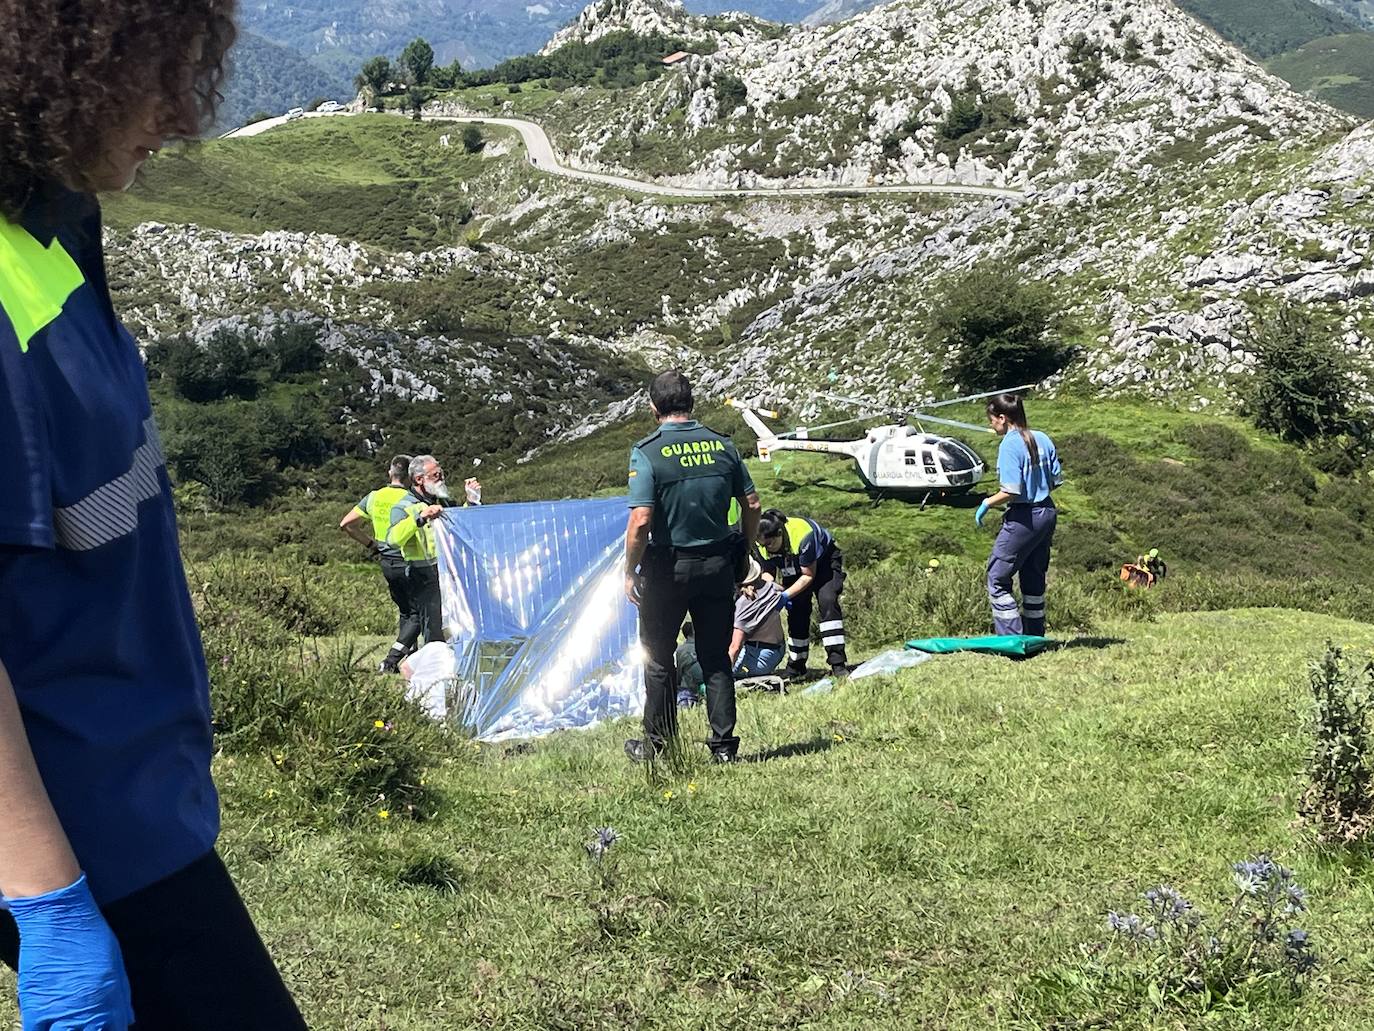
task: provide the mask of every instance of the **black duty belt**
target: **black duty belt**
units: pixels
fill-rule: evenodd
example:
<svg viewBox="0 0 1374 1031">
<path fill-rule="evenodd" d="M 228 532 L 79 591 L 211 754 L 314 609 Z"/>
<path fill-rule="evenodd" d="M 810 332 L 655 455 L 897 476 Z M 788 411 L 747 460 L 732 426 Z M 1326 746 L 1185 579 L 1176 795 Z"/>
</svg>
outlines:
<svg viewBox="0 0 1374 1031">
<path fill-rule="evenodd" d="M 648 550 L 651 555 L 659 556 L 686 557 L 717 557 L 731 554 L 734 545 L 731 538 L 727 538 L 721 541 L 705 545 L 686 547 L 657 545 L 651 542 Z"/>
</svg>

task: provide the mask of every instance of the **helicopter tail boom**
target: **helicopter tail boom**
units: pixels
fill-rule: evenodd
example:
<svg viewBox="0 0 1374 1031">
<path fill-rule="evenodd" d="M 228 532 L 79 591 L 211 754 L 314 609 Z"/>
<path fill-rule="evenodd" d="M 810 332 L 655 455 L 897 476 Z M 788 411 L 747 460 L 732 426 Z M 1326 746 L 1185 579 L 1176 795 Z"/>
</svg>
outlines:
<svg viewBox="0 0 1374 1031">
<path fill-rule="evenodd" d="M 777 412 L 753 408 L 742 402 L 727 398 L 726 405 L 741 412 L 742 419 L 756 435 L 760 459 L 767 461 L 769 452 L 777 447 L 779 442 L 776 433 L 763 422 L 761 416 L 775 419 L 779 417 Z"/>
</svg>

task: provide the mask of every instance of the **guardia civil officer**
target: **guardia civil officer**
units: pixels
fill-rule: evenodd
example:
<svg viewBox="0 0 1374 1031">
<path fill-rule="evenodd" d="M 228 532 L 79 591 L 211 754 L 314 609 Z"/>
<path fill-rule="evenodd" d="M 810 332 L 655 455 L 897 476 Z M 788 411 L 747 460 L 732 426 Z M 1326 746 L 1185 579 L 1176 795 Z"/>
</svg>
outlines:
<svg viewBox="0 0 1374 1031">
<path fill-rule="evenodd" d="M 367 494 L 341 520 L 340 529 L 379 557 L 383 576 L 390 595 L 398 610 L 398 629 L 396 641 L 381 664 L 380 673 L 395 673 L 408 648 L 404 642 L 408 639 L 413 643 L 418 634 L 420 614 L 409 586 L 406 562 L 399 547 L 387 541 L 393 507 L 408 494 L 407 481 L 412 455 L 396 455 L 389 464 L 389 484 Z"/>
<path fill-rule="evenodd" d="M 1063 473 L 1054 445 L 1046 433 L 1030 430 L 1021 397 L 1005 393 L 988 399 L 986 410 L 990 426 L 1002 438 L 998 460 L 999 491 L 979 505 L 974 518 L 980 528 L 989 509 L 1006 506 L 1006 512 L 988 564 L 987 585 L 996 633 L 1006 635 L 1045 635 L 1046 579 L 1058 514 L 1051 493 L 1063 483 Z M 1019 578 L 1023 609 L 1018 604 L 1012 590 L 1013 578 Z"/>
<path fill-rule="evenodd" d="M 799 676 L 805 674 L 810 647 L 810 625 L 813 601 L 819 603 L 819 632 L 832 674 L 840 675 L 848 672 L 846 644 L 840 598 L 845 580 L 842 552 L 831 533 L 815 521 L 804 517 L 788 517 L 779 510 L 771 509 L 763 514 L 759 528 L 760 550 L 764 568 L 784 589 L 782 603 L 787 611 L 788 635 L 788 675 Z"/>
<path fill-rule="evenodd" d="M 640 635 L 645 654 L 645 738 L 626 742 L 626 753 L 639 762 L 660 752 L 677 736 L 675 650 L 684 615 L 691 614 L 699 663 L 707 688 L 707 712 L 712 734 L 708 742 L 715 762 L 733 762 L 738 751 L 734 682 L 729 655 L 733 624 L 735 583 L 747 551 L 756 537 L 761 506 L 751 479 L 732 442 L 691 418 L 694 404 L 690 381 L 678 370 L 661 373 L 650 386 L 650 403 L 660 428 L 631 449 L 625 580 L 626 595 L 640 610 Z M 732 499 L 741 503 L 742 533 L 732 533 L 728 517 Z"/>
<path fill-rule="evenodd" d="M 139 167 L 167 142 L 212 125 L 234 32 L 232 0 L 69 0 L 55 4 L 0 0 L 0 869 L 0 962 L 17 969 L 16 989 L 23 1028 L 117 1031 L 294 1031 L 306 1028 L 215 848 L 221 816 L 210 767 L 214 753 L 207 667 L 178 544 L 174 503 L 138 346 L 115 312 L 107 282 L 98 194 L 122 192 L 136 180 Z"/>
</svg>

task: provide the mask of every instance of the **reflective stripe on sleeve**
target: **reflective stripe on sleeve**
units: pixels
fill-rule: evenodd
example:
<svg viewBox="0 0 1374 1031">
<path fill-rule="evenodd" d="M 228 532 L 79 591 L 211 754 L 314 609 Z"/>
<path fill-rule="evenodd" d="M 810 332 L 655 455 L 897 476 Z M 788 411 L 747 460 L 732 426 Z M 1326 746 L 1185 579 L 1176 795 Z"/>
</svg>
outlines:
<svg viewBox="0 0 1374 1031">
<path fill-rule="evenodd" d="M 90 551 L 135 532 L 138 525 L 138 505 L 161 494 L 162 489 L 159 472 L 165 461 L 154 420 L 150 416 L 143 424 L 145 440 L 135 451 L 129 471 L 97 489 L 73 505 L 54 509 L 54 519 L 58 546 L 73 551 Z"/>
</svg>

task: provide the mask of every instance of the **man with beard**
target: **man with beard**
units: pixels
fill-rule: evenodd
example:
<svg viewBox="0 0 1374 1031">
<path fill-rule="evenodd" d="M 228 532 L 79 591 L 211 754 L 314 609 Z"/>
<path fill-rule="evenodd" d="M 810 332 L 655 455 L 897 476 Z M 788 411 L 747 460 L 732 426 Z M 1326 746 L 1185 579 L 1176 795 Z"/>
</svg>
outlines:
<svg viewBox="0 0 1374 1031">
<path fill-rule="evenodd" d="M 389 484 L 371 492 L 346 514 L 340 524 L 341 530 L 379 556 L 385 584 L 399 612 L 397 642 L 380 665 L 379 673 L 396 673 L 405 653 L 401 643 L 413 625 L 417 631 L 409 635 L 413 641 L 418 631 L 420 616 L 411 596 L 406 563 L 399 547 L 386 543 L 393 506 L 408 494 L 407 484 L 411 455 L 396 455 L 389 464 Z"/>
<path fill-rule="evenodd" d="M 392 506 L 387 543 L 400 549 L 407 565 L 407 575 L 412 599 L 420 616 L 418 622 L 399 637 L 392 650 L 397 659 L 407 653 L 422 634 L 426 643 L 444 640 L 441 594 L 437 565 L 438 561 L 432 522 L 441 516 L 449 495 L 444 472 L 433 455 L 422 455 L 412 459 L 409 468 L 410 491 Z M 469 496 L 481 486 L 470 480 L 467 485 Z"/>
</svg>

